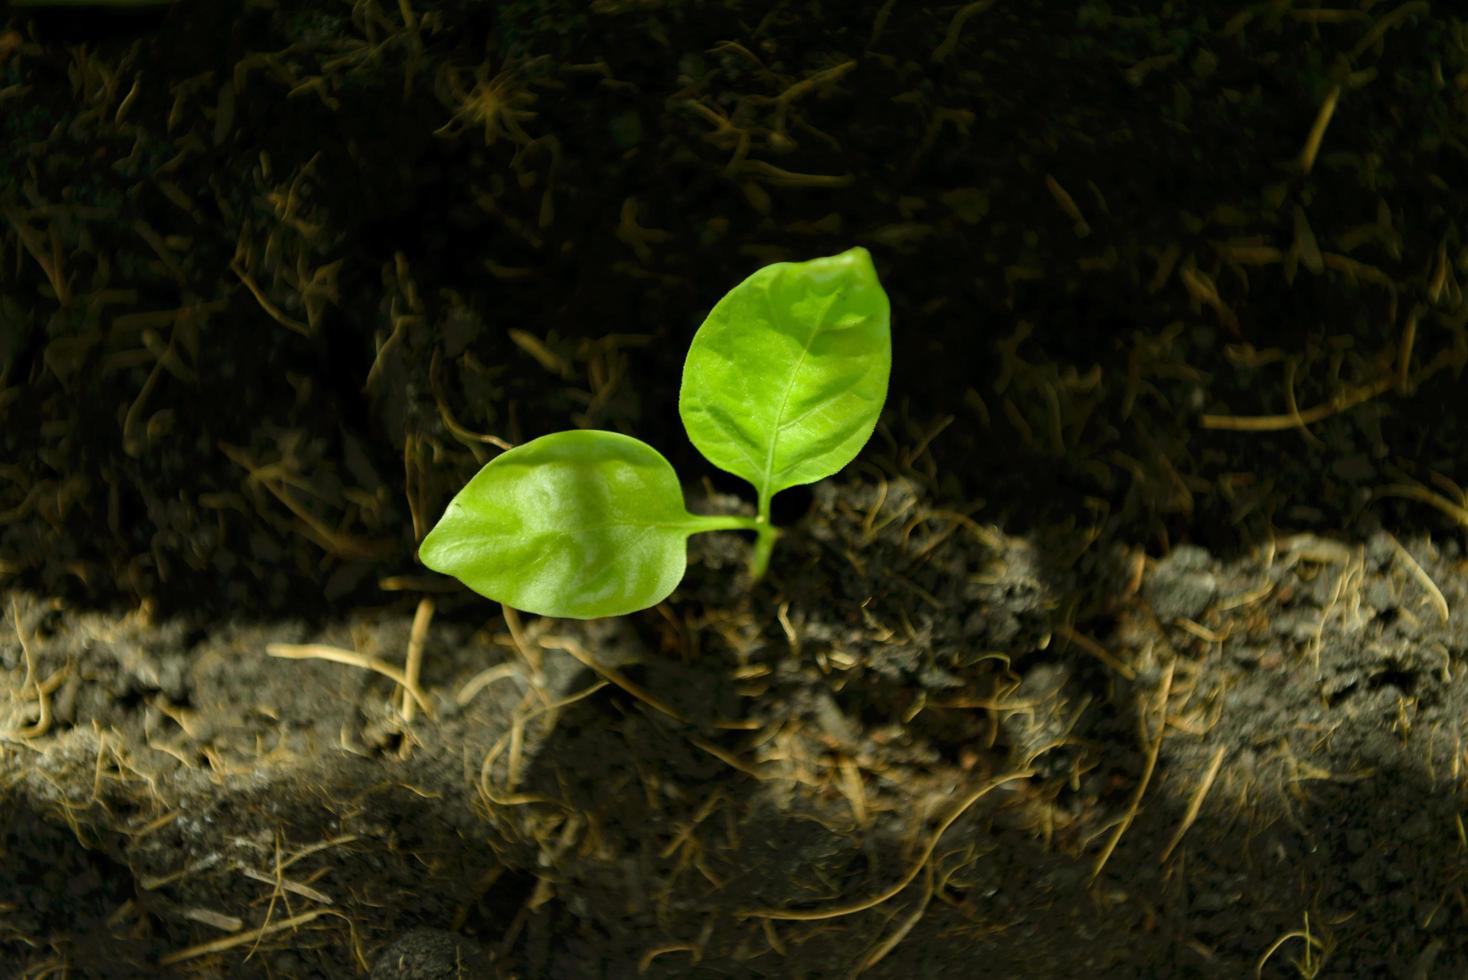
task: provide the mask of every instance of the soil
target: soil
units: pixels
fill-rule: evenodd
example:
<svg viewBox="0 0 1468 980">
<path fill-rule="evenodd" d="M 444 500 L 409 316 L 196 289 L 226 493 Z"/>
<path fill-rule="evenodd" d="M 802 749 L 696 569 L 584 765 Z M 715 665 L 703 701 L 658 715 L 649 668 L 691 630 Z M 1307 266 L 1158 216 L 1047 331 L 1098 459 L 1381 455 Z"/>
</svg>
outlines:
<svg viewBox="0 0 1468 980">
<path fill-rule="evenodd" d="M 1462 371 L 1467 361 L 1468 23 L 1424 2 L 822 4 L 817 0 L 202 2 L 85 8 L 31 0 L 0 26 L 0 977 L 552 978 L 1457 977 L 1467 975 L 1468 494 Z M 413 550 L 457 487 L 504 446 L 570 426 L 635 433 L 674 461 L 694 510 L 750 512 L 740 484 L 701 461 L 676 420 L 677 377 L 692 331 L 724 291 L 766 262 L 835 253 L 868 247 L 893 303 L 894 378 L 882 424 L 859 460 L 835 478 L 776 498 L 783 537 L 764 582 L 747 582 L 742 535 L 695 537 L 685 583 L 658 608 L 610 621 L 550 621 L 500 608 L 417 565 Z"/>
</svg>

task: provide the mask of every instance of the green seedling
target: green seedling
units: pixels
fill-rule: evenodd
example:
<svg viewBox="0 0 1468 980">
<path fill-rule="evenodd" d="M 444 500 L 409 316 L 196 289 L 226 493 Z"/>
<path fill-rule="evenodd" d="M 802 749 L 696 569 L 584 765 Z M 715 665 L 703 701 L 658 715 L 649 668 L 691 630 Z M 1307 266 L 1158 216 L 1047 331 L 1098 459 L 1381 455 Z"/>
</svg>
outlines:
<svg viewBox="0 0 1468 980">
<path fill-rule="evenodd" d="M 693 445 L 713 464 L 754 484 L 757 502 L 755 517 L 688 513 L 677 475 L 668 461 L 650 445 L 626 435 L 592 429 L 549 434 L 506 451 L 483 467 L 454 498 L 419 548 L 422 562 L 489 598 L 540 615 L 582 619 L 625 614 L 655 605 L 667 597 L 684 577 L 688 536 L 706 531 L 743 530 L 757 534 L 749 568 L 755 580 L 764 574 L 779 530 L 770 522 L 771 499 L 781 490 L 830 477 L 853 460 L 875 428 L 887 391 L 891 360 L 889 304 L 866 249 L 854 248 L 836 256 L 764 266 L 718 301 L 692 340 L 682 378 L 678 409 Z"/>
</svg>

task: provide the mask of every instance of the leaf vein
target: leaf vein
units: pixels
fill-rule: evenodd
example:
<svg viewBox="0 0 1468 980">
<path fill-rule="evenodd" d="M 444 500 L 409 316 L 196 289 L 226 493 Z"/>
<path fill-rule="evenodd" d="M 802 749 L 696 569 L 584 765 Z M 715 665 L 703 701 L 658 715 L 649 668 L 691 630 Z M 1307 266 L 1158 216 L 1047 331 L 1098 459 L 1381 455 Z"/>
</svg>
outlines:
<svg viewBox="0 0 1468 980">
<path fill-rule="evenodd" d="M 826 320 L 840 295 L 839 290 L 830 295 L 813 328 L 803 342 L 801 353 L 787 379 L 780 406 L 775 416 L 776 426 L 771 436 L 764 466 L 761 484 L 757 488 L 763 504 L 773 493 L 770 488 L 774 471 L 774 460 L 784 426 L 781 422 L 803 365 L 816 339 L 824 329 Z M 774 308 L 772 292 L 766 289 L 765 298 L 772 324 L 781 322 Z"/>
</svg>

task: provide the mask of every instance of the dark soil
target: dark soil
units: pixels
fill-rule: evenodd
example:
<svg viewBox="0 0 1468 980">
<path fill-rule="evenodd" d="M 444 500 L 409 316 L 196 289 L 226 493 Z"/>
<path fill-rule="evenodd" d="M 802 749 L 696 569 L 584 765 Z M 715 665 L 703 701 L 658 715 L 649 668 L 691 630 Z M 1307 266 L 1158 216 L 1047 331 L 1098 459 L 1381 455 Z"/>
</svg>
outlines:
<svg viewBox="0 0 1468 980">
<path fill-rule="evenodd" d="M 1468 611 L 1468 406 L 1460 375 L 1468 360 L 1468 23 L 1429 3 L 968 3 L 658 0 L 199 2 L 103 9 L 31 2 L 0 25 L 0 977 L 1239 977 L 1452 978 L 1468 975 Z M 766 262 L 830 254 L 868 247 L 893 303 L 894 377 L 886 414 L 861 458 L 838 477 L 775 500 L 785 535 L 765 582 L 747 583 L 741 535 L 695 537 L 687 580 L 662 606 L 614 621 L 548 621 L 500 609 L 417 565 L 413 550 L 459 485 L 505 446 L 570 426 L 635 433 L 674 461 L 695 510 L 749 509 L 740 484 L 702 462 L 676 420 L 678 373 L 693 330 L 723 292 Z"/>
</svg>

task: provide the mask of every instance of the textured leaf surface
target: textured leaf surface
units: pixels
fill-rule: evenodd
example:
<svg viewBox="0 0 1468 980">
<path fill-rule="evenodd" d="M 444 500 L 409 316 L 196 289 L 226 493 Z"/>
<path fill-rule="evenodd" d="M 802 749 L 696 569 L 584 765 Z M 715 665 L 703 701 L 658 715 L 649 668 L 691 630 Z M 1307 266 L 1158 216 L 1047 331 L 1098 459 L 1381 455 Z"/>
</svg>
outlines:
<svg viewBox="0 0 1468 980">
<path fill-rule="evenodd" d="M 528 612 L 555 617 L 586 618 L 620 615 L 653 605 L 667 597 L 685 574 L 687 537 L 698 528 L 685 508 L 680 485 L 671 464 L 652 447 L 626 435 L 594 430 L 556 432 L 510 449 L 487 464 L 451 501 L 445 514 L 420 545 L 420 558 L 427 567 L 451 575 L 479 594 Z"/>
<path fill-rule="evenodd" d="M 891 362 L 889 303 L 865 249 L 855 248 L 838 255 L 799 263 L 778 263 L 758 270 L 719 301 L 695 335 L 684 368 L 679 408 L 692 443 L 714 464 L 753 483 L 763 501 L 785 487 L 815 482 L 839 471 L 856 456 L 873 431 L 886 396 Z"/>
</svg>

